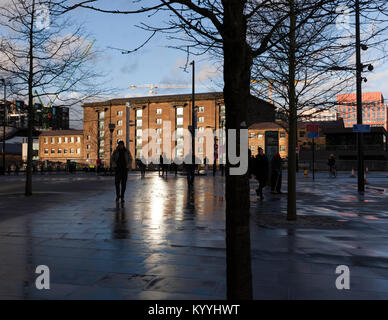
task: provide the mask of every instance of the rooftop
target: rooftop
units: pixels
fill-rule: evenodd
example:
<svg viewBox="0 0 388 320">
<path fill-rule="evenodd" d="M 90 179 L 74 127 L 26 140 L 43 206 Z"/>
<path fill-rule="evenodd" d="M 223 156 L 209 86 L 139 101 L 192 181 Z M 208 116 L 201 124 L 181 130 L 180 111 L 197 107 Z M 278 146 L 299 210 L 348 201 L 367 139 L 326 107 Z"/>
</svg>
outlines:
<svg viewBox="0 0 388 320">
<path fill-rule="evenodd" d="M 191 101 L 193 95 L 189 94 L 176 94 L 172 95 L 149 96 L 141 97 L 119 98 L 105 101 L 85 103 L 82 107 L 97 107 L 111 105 L 125 105 L 126 103 L 137 104 L 155 103 L 162 102 L 184 102 Z M 209 92 L 207 93 L 195 93 L 195 99 L 198 100 L 223 99 L 223 92 Z"/>
<path fill-rule="evenodd" d="M 83 135 L 83 130 L 73 130 L 69 129 L 71 130 L 55 130 L 45 131 L 40 134 L 40 136 L 59 136 L 76 135 Z"/>
</svg>

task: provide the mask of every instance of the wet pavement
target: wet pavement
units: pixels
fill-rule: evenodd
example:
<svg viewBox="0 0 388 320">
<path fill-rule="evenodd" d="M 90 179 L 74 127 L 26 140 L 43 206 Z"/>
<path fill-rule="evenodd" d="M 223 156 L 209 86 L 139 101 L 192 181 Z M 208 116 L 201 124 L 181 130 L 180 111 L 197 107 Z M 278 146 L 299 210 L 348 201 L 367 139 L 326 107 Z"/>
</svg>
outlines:
<svg viewBox="0 0 388 320">
<path fill-rule="evenodd" d="M 22 194 L 24 177 L 0 177 L 0 299 L 225 299 L 226 295 L 224 178 L 220 176 L 196 177 L 194 192 L 188 194 L 185 176 L 169 176 L 167 180 L 152 172 L 143 179 L 137 173 L 129 176 L 125 204 L 117 206 L 114 200 L 113 177 L 98 177 L 94 174 L 34 176 L 35 195 L 26 199 Z M 286 215 L 287 195 L 270 195 L 266 189 L 264 202 L 259 201 L 255 195 L 256 182 L 251 180 L 251 226 L 254 299 L 388 299 L 388 182 L 387 173 L 369 173 L 366 194 L 357 194 L 356 179 L 344 173 L 334 179 L 320 172 L 315 182 L 298 174 L 297 199 L 298 214 L 306 216 L 324 216 L 346 224 L 333 228 L 317 226 L 267 226 L 260 223 L 259 216 L 265 214 Z M 35 267 L 46 264 L 50 269 L 51 287 L 48 291 L 35 289 Z M 337 290 L 335 285 L 337 265 L 347 265 L 350 270 L 350 290 Z"/>
</svg>

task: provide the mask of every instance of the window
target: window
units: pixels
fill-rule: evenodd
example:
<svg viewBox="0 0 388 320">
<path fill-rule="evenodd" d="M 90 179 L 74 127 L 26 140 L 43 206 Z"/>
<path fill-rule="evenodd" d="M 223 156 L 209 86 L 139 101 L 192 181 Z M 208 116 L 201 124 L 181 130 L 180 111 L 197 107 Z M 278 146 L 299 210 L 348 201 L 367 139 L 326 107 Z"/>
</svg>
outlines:
<svg viewBox="0 0 388 320">
<path fill-rule="evenodd" d="M 68 150 L 66 149 L 64 149 L 64 154 L 67 154 L 68 152 Z"/>
<path fill-rule="evenodd" d="M 198 120 L 199 123 L 203 123 L 204 121 L 204 117 L 199 117 Z"/>
<path fill-rule="evenodd" d="M 123 115 L 123 111 L 118 111 L 117 114 L 117 116 L 122 116 Z"/>
<path fill-rule="evenodd" d="M 62 143 L 62 138 L 60 136 L 58 139 L 58 143 Z"/>
<path fill-rule="evenodd" d="M 71 154 L 75 153 L 74 152 L 74 148 L 71 148 L 70 151 Z"/>
<path fill-rule="evenodd" d="M 136 112 L 136 116 L 138 117 L 142 117 L 142 109 L 137 109 Z"/>
<path fill-rule="evenodd" d="M 203 143 L 204 141 L 204 137 L 199 137 L 198 140 L 199 143 Z"/>
<path fill-rule="evenodd" d="M 48 144 L 48 138 L 44 138 L 44 144 Z"/>
<path fill-rule="evenodd" d="M 118 126 L 122 126 L 123 121 L 122 120 L 118 120 L 117 123 Z"/>
<path fill-rule="evenodd" d="M 162 109 L 161 108 L 157 108 L 156 110 L 156 114 L 162 114 Z"/>
<path fill-rule="evenodd" d="M 280 134 L 280 138 L 285 138 L 285 132 L 282 132 L 281 130 Z"/>
<path fill-rule="evenodd" d="M 206 109 L 202 106 L 201 105 L 198 109 L 198 113 L 199 112 L 203 113 L 205 110 Z"/>
<path fill-rule="evenodd" d="M 156 131 L 157 134 L 161 134 L 162 133 L 162 129 L 161 128 L 157 128 Z"/>
<path fill-rule="evenodd" d="M 55 138 L 53 136 L 51 139 L 51 144 L 55 144 Z"/>
<path fill-rule="evenodd" d="M 99 112 L 99 118 L 100 120 L 105 119 L 105 112 Z"/>
<path fill-rule="evenodd" d="M 183 115 L 183 107 L 180 107 L 176 109 L 176 114 L 179 115 Z"/>
<path fill-rule="evenodd" d="M 250 148 L 251 152 L 255 152 L 255 146 L 251 146 Z"/>
<path fill-rule="evenodd" d="M 74 143 L 75 140 L 74 137 L 71 137 L 70 140 L 71 143 Z"/>
<path fill-rule="evenodd" d="M 258 138 L 261 139 L 263 138 L 263 134 L 258 134 Z"/>
<path fill-rule="evenodd" d="M 92 146 L 88 145 L 86 147 L 87 150 L 90 150 L 90 147 Z"/>
<path fill-rule="evenodd" d="M 136 131 L 136 136 L 138 137 L 142 137 L 142 131 L 143 130 L 139 129 L 137 130 Z"/>
<path fill-rule="evenodd" d="M 299 137 L 305 137 L 305 131 L 300 131 L 299 133 Z"/>
<path fill-rule="evenodd" d="M 77 148 L 76 151 L 77 154 L 80 154 L 80 150 L 81 152 L 80 148 Z"/>
<path fill-rule="evenodd" d="M 183 136 L 183 128 L 177 128 L 176 133 L 177 137 L 179 137 Z"/>
<path fill-rule="evenodd" d="M 88 152 L 87 157 L 87 159 L 90 159 L 90 154 Z"/>
<path fill-rule="evenodd" d="M 162 143 L 162 139 L 161 138 L 157 138 L 156 141 L 157 144 L 161 144 Z"/>
<path fill-rule="evenodd" d="M 117 135 L 122 135 L 123 133 L 124 132 L 120 129 L 118 130 L 117 131 Z"/>
<path fill-rule="evenodd" d="M 285 152 L 286 151 L 286 147 L 284 145 L 280 145 L 280 150 L 281 152 Z"/>
<path fill-rule="evenodd" d="M 76 142 L 79 143 L 81 142 L 81 137 L 77 137 Z"/>
<path fill-rule="evenodd" d="M 142 127 L 142 120 L 140 119 L 136 121 L 136 126 L 138 127 Z"/>
<path fill-rule="evenodd" d="M 198 132 L 204 132 L 204 127 L 199 127 L 198 130 Z"/>
<path fill-rule="evenodd" d="M 44 154 L 48 154 L 48 149 L 44 149 Z"/>
<path fill-rule="evenodd" d="M 157 120 L 156 118 L 156 123 L 158 124 L 162 124 L 162 119 L 158 118 Z"/>
<path fill-rule="evenodd" d="M 176 120 L 176 124 L 179 125 L 183 125 L 183 118 L 179 117 L 181 118 L 177 118 Z"/>
<path fill-rule="evenodd" d="M 58 149 L 57 153 L 60 154 L 62 153 L 62 149 Z"/>
<path fill-rule="evenodd" d="M 100 131 L 100 135 L 99 133 L 100 137 L 104 137 L 104 131 Z"/>
<path fill-rule="evenodd" d="M 91 139 L 91 138 L 88 134 L 87 139 L 89 142 Z"/>
<path fill-rule="evenodd" d="M 199 147 L 198 149 L 198 153 L 201 154 L 203 154 L 204 150 L 203 151 L 203 147 Z"/>
<path fill-rule="evenodd" d="M 68 137 L 65 137 L 64 140 L 65 143 L 68 143 Z"/>
<path fill-rule="evenodd" d="M 254 138 L 255 134 L 251 132 L 249 137 L 252 138 Z"/>
<path fill-rule="evenodd" d="M 55 154 L 55 149 L 51 149 L 51 154 Z"/>
</svg>

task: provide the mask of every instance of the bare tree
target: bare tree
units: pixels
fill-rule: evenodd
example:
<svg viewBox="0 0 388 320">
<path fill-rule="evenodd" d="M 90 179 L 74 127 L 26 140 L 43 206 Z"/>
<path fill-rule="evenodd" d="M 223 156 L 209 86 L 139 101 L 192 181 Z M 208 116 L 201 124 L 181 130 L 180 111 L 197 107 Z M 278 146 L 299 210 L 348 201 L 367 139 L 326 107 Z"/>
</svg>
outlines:
<svg viewBox="0 0 388 320">
<path fill-rule="evenodd" d="M 289 0 L 284 10 L 289 10 L 290 18 L 279 27 L 273 36 L 274 39 L 281 39 L 275 46 L 256 59 L 252 73 L 257 85 L 253 88 L 257 95 L 261 96 L 266 95 L 267 90 L 271 92 L 271 98 L 280 109 L 287 115 L 288 121 L 289 146 L 288 150 L 288 202 L 287 219 L 296 220 L 296 177 L 295 173 L 296 161 L 297 125 L 298 119 L 303 119 L 334 107 L 336 103 L 336 97 L 338 93 L 345 92 L 354 87 L 354 67 L 343 66 L 344 62 L 349 65 L 355 49 L 352 39 L 350 19 L 351 12 L 350 7 L 354 1 L 327 1 L 316 7 L 310 6 L 315 2 L 310 0 Z M 387 26 L 384 26 L 368 33 L 365 37 L 365 42 L 378 39 Z M 380 9 L 378 0 L 375 4 L 373 14 L 378 13 Z M 347 25 L 339 24 L 340 19 L 347 18 Z M 381 59 L 384 55 L 377 58 L 375 55 L 375 60 Z M 372 10 L 370 2 L 367 7 Z"/>
<path fill-rule="evenodd" d="M 51 103 L 64 104 L 68 106 L 100 93 L 100 89 L 96 89 L 96 83 L 91 84 L 90 79 L 97 80 L 99 75 L 89 66 L 94 57 L 90 50 L 92 44 L 88 41 L 81 25 L 76 24 L 60 12 L 60 3 L 49 0 L 12 0 L 0 8 L 0 24 L 5 32 L 1 39 L 0 69 L 12 84 L 12 91 L 19 97 L 28 96 L 28 148 L 25 193 L 28 196 L 32 194 L 32 140 L 34 112 L 34 98 L 42 98 Z"/>
</svg>

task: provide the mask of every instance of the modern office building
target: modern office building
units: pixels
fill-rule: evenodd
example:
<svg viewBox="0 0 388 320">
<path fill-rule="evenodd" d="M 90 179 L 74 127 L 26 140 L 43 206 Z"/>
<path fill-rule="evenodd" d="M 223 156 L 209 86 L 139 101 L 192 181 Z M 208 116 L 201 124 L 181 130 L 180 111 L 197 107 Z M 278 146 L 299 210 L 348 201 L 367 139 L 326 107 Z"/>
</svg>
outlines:
<svg viewBox="0 0 388 320">
<path fill-rule="evenodd" d="M 388 111 L 387 106 L 384 102 L 384 98 L 381 92 L 372 92 L 370 93 L 363 93 L 362 96 L 363 106 L 362 115 L 363 123 L 371 126 L 372 127 L 383 127 L 388 131 Z M 343 118 L 346 129 L 354 126 L 353 125 L 357 123 L 356 100 L 356 94 L 354 93 L 352 94 L 342 94 L 337 96 L 337 110 L 339 117 Z"/>
</svg>

